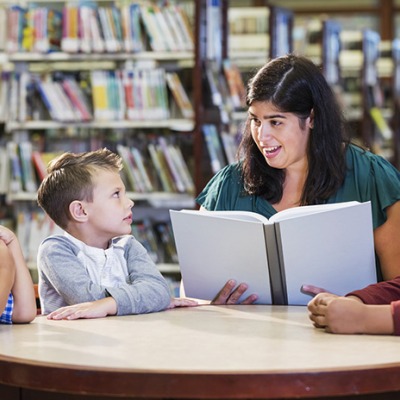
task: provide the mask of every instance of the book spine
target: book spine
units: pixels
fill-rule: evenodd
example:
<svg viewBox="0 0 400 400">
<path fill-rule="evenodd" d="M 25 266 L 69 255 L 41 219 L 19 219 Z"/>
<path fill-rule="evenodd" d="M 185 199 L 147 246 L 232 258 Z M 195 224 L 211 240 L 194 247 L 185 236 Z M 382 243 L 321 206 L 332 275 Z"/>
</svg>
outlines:
<svg viewBox="0 0 400 400">
<path fill-rule="evenodd" d="M 277 224 L 264 224 L 264 233 L 266 245 L 269 271 L 272 302 L 275 305 L 288 305 L 288 298 L 286 285 L 285 272 L 281 264 L 281 252 L 282 250 L 278 243 L 280 237 L 277 231 L 276 233 Z"/>
<path fill-rule="evenodd" d="M 19 143 L 18 147 L 22 172 L 23 189 L 28 192 L 32 193 L 36 192 L 37 188 L 37 184 L 32 162 L 32 143 L 25 141 L 20 143 Z"/>
</svg>

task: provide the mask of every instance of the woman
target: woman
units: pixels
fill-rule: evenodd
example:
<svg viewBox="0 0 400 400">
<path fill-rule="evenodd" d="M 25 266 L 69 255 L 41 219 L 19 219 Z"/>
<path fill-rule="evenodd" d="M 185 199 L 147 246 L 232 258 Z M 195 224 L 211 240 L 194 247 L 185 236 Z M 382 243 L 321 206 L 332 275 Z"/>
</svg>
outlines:
<svg viewBox="0 0 400 400">
<path fill-rule="evenodd" d="M 239 151 L 242 160 L 219 171 L 211 180 L 197 198 L 198 203 L 207 210 L 244 210 L 256 212 L 269 217 L 279 211 L 296 206 L 351 201 L 371 201 L 374 227 L 374 239 L 377 258 L 377 271 L 379 280 L 386 280 L 400 275 L 400 246 L 392 239 L 400 237 L 400 172 L 383 158 L 350 144 L 346 138 L 344 121 L 335 96 L 318 67 L 302 56 L 288 55 L 271 60 L 249 81 L 247 97 L 248 117 Z M 235 304 L 240 297 L 248 287 L 243 283 L 236 287 L 236 282 L 229 281 L 214 300 L 214 304 Z M 256 300 L 256 294 L 252 294 L 243 302 L 249 304 Z"/>
</svg>

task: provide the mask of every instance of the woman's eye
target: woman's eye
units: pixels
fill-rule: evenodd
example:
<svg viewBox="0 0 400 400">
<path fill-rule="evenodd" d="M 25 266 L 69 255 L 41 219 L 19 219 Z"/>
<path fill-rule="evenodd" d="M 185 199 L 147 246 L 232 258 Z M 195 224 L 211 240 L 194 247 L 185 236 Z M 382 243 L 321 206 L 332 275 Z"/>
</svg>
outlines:
<svg viewBox="0 0 400 400">
<path fill-rule="evenodd" d="M 251 118 L 251 124 L 258 126 L 260 125 L 260 121 L 256 118 Z"/>
</svg>

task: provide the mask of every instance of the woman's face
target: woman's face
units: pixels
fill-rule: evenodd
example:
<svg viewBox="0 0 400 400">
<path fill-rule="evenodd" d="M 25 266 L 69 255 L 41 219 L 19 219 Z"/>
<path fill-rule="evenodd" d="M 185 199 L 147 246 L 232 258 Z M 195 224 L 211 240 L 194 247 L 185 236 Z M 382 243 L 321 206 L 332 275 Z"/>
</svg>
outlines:
<svg viewBox="0 0 400 400">
<path fill-rule="evenodd" d="M 307 151 L 310 133 L 310 128 L 313 128 L 313 119 L 312 115 L 305 120 L 301 120 L 295 114 L 278 111 L 270 102 L 255 101 L 249 108 L 249 112 L 251 132 L 253 139 L 269 165 L 274 168 L 281 169 L 286 169 L 294 167 L 307 167 Z"/>
</svg>

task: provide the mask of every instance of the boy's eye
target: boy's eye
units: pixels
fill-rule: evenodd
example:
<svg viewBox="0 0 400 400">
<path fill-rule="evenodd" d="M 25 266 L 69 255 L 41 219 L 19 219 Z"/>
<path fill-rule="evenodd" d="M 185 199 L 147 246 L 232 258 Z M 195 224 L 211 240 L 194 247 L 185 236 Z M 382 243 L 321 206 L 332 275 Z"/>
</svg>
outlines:
<svg viewBox="0 0 400 400">
<path fill-rule="evenodd" d="M 120 191 L 116 191 L 114 194 L 115 197 L 120 197 Z"/>
</svg>

